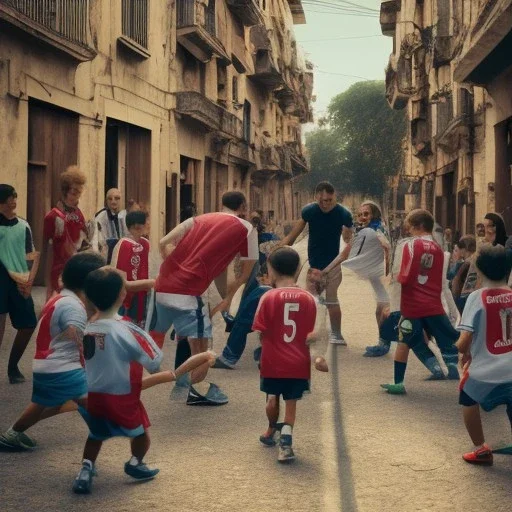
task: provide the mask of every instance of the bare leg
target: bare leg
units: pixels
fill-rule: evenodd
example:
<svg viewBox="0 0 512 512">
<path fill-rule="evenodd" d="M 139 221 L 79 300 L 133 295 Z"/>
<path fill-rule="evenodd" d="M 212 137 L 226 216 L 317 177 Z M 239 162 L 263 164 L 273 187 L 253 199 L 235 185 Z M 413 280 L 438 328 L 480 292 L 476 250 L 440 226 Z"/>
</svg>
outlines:
<svg viewBox="0 0 512 512">
<path fill-rule="evenodd" d="M 22 329 L 18 330 L 12 346 L 9 360 L 8 365 L 8 373 L 10 374 L 19 372 L 18 368 L 18 364 L 25 351 L 28 344 L 35 329 L 29 328 L 31 329 Z"/>
<path fill-rule="evenodd" d="M 275 395 L 267 395 L 266 409 L 266 413 L 268 420 L 269 425 L 267 431 L 262 435 L 265 437 L 271 437 L 275 430 L 275 426 L 278 421 L 279 416 L 279 412 L 280 406 L 279 397 Z"/>
<path fill-rule="evenodd" d="M 1 314 L 0 317 L 0 347 L 1 347 L 3 339 L 5 332 L 6 319 L 7 315 L 5 314 Z"/>
<path fill-rule="evenodd" d="M 331 332 L 335 334 L 341 334 L 341 328 L 342 314 L 341 309 L 339 304 L 328 304 L 327 307 L 329 314 L 331 328 Z"/>
<path fill-rule="evenodd" d="M 396 349 L 394 358 L 395 362 L 407 363 L 408 359 L 409 351 L 409 347 L 406 343 L 400 342 L 399 342 Z"/>
<path fill-rule="evenodd" d="M 285 412 L 284 423 L 289 425 L 293 427 L 296 419 L 297 400 L 286 400 L 285 403 Z"/>
<path fill-rule="evenodd" d="M 83 459 L 91 461 L 94 464 L 96 460 L 102 447 L 103 441 L 88 438 L 85 445 L 83 455 Z"/>
<path fill-rule="evenodd" d="M 25 410 L 20 417 L 14 424 L 12 428 L 17 432 L 25 432 L 29 428 L 38 422 L 41 418 L 42 414 L 46 408 L 43 406 L 32 402 Z"/>
<path fill-rule="evenodd" d="M 485 441 L 481 419 L 480 412 L 480 408 L 478 404 L 471 406 L 463 406 L 463 416 L 465 425 L 469 435 L 472 441 L 475 446 L 479 446 L 484 445 Z"/>
<path fill-rule="evenodd" d="M 148 451 L 150 446 L 150 440 L 149 436 L 147 432 L 139 436 L 132 439 L 131 442 L 131 451 L 133 456 L 137 458 L 140 463 Z"/>
<path fill-rule="evenodd" d="M 208 338 L 188 338 L 192 355 L 195 355 L 204 352 L 208 350 Z M 191 383 L 194 384 L 201 382 L 205 379 L 208 372 L 209 366 L 208 362 L 191 371 Z"/>
</svg>

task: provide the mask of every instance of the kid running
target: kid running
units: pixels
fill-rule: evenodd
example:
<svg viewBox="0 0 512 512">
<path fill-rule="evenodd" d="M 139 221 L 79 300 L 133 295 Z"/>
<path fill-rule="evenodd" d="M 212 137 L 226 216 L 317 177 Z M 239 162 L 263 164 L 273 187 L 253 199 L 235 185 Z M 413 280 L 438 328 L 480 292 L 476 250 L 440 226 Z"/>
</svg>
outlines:
<svg viewBox="0 0 512 512">
<path fill-rule="evenodd" d="M 466 428 L 475 447 L 473 451 L 463 455 L 463 459 L 469 463 L 487 465 L 493 465 L 493 455 L 491 449 L 485 442 L 479 407 L 488 412 L 500 405 L 506 405 L 508 417 L 512 427 L 512 291 L 507 285 L 507 278 L 510 268 L 505 249 L 499 245 L 494 247 L 489 245 L 482 247 L 476 261 L 476 265 L 483 287 L 469 295 L 459 328 L 461 335 L 456 345 L 461 355 L 461 363 L 465 370 L 461 381 L 459 402 L 463 407 L 463 415 Z"/>
<path fill-rule="evenodd" d="M 84 405 L 87 398 L 87 378 L 83 367 L 82 340 L 87 320 L 87 314 L 84 304 L 84 288 L 85 280 L 89 273 L 103 266 L 105 262 L 101 256 L 94 253 L 80 253 L 68 260 L 62 273 L 63 289 L 58 295 L 47 302 L 41 313 L 36 340 L 36 352 L 33 364 L 33 389 L 32 400 L 19 419 L 0 438 L 0 446 L 13 449 L 33 449 L 37 443 L 25 434 L 26 430 L 42 419 L 63 412 L 76 410 L 76 404 L 66 404 L 69 400 Z"/>
<path fill-rule="evenodd" d="M 85 285 L 86 296 L 99 312 L 95 321 L 89 324 L 84 336 L 84 353 L 89 391 L 87 407 L 79 409 L 89 428 L 90 432 L 84 448 L 82 467 L 73 485 L 73 492 L 80 494 L 90 493 L 95 470 L 94 465 L 104 441 L 116 436 L 123 436 L 131 439 L 131 457 L 124 467 L 125 474 L 139 480 L 153 479 L 160 470 L 148 468 L 142 461 L 150 446 L 150 439 L 147 430 L 150 425 L 148 416 L 140 399 L 141 389 L 157 384 L 175 380 L 176 376 L 199 367 L 207 367 L 214 363 L 215 357 L 212 353 L 204 353 L 190 359 L 173 373 L 169 371 L 150 376 L 145 383 L 142 378 L 144 367 L 151 373 L 157 372 L 164 355 L 149 335 L 132 323 L 117 319 L 117 312 L 126 295 L 123 278 L 115 269 L 105 267 L 90 274 Z"/>
<path fill-rule="evenodd" d="M 305 391 L 309 391 L 309 382 L 311 371 L 311 358 L 308 345 L 311 341 L 316 318 L 316 305 L 314 297 L 308 292 L 297 287 L 295 278 L 300 262 L 299 255 L 293 248 L 283 247 L 270 254 L 267 262 L 270 281 L 275 289 L 269 291 L 261 298 L 252 329 L 261 333 L 262 348 L 260 373 L 261 377 L 260 389 L 267 394 L 266 412 L 269 424 L 267 431 L 260 437 L 260 441 L 269 447 L 276 444 L 274 438 L 278 428 L 277 423 L 279 416 L 279 399 L 281 394 L 285 402 L 285 415 L 280 437 L 278 462 L 292 461 L 295 457 L 292 447 L 292 432 L 296 417 L 297 400 L 301 399 Z M 328 371 L 324 357 L 316 357 L 314 366 L 321 371 Z"/>
</svg>

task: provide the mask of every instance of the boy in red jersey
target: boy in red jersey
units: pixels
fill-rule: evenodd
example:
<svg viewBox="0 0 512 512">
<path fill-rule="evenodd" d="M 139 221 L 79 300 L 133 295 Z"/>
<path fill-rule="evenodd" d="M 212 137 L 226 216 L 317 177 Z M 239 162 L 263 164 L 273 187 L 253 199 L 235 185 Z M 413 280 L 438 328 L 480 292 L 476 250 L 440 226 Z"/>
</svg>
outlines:
<svg viewBox="0 0 512 512">
<path fill-rule="evenodd" d="M 140 327 L 144 329 L 148 291 L 154 287 L 155 281 L 149 278 L 149 252 L 150 248 L 149 241 L 142 236 L 146 233 L 147 213 L 140 211 L 135 211 L 127 214 L 126 219 L 126 225 L 130 234 L 130 238 L 122 238 L 115 247 L 112 256 L 111 266 L 121 271 L 125 281 L 127 294 L 119 311 L 120 315 L 127 318 Z"/>
<path fill-rule="evenodd" d="M 400 309 L 402 317 L 399 323 L 400 340 L 395 353 L 394 370 L 394 383 L 380 385 L 391 394 L 405 394 L 406 390 L 403 383 L 410 349 L 424 342 L 424 332 L 434 337 L 442 353 L 449 371 L 449 378 L 458 378 L 456 363 L 456 349 L 454 345 L 459 336 L 458 332 L 454 329 L 444 310 L 441 298 L 443 279 L 444 252 L 432 237 L 434 218 L 428 211 L 418 209 L 410 212 L 405 221 L 412 239 L 404 245 L 400 271 L 397 280 L 401 285 Z"/>
<path fill-rule="evenodd" d="M 260 437 L 260 441 L 267 446 L 275 445 L 274 436 L 277 430 L 277 423 L 279 415 L 279 398 L 281 394 L 285 402 L 285 415 L 280 438 L 278 461 L 283 462 L 291 461 L 295 458 L 292 446 L 292 430 L 295 422 L 297 401 L 301 399 L 304 392 L 309 390 L 309 382 L 311 371 L 311 357 L 308 344 L 312 338 L 316 317 L 316 305 L 314 297 L 308 292 L 299 288 L 296 284 L 296 275 L 300 260 L 298 253 L 292 248 L 285 247 L 278 249 L 269 256 L 267 263 L 270 280 L 275 289 L 268 292 L 261 298 L 252 329 L 261 333 L 262 348 L 260 373 L 261 377 L 260 389 L 267 394 L 266 411 L 269 423 L 268 431 Z M 317 357 L 314 366 L 321 371 L 328 371 L 324 357 Z"/>
<path fill-rule="evenodd" d="M 45 275 L 47 288 L 47 299 L 60 290 L 59 279 L 66 263 L 81 247 L 83 241 L 87 239 L 88 233 L 84 216 L 78 206 L 81 195 L 86 182 L 86 176 L 75 166 L 69 166 L 65 172 L 60 175 L 60 182 L 62 198 L 54 208 L 44 218 L 44 240 L 48 245 L 48 251 L 46 257 Z"/>
</svg>

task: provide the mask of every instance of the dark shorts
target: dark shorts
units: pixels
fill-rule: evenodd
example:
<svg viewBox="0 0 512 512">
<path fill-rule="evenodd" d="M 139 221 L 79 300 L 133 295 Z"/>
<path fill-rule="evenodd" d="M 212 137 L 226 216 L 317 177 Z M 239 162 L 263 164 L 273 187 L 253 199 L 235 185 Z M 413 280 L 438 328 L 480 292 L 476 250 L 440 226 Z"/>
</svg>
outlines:
<svg viewBox="0 0 512 512">
<path fill-rule="evenodd" d="M 13 326 L 15 330 L 24 329 L 32 329 L 36 327 L 37 323 L 34 307 L 34 303 L 31 296 L 26 298 L 19 293 L 17 285 L 13 279 L 9 275 L 4 266 L 0 264 L 0 315 L 8 313 Z"/>
<path fill-rule="evenodd" d="M 278 396 L 282 395 L 284 400 L 300 400 L 305 392 L 310 391 L 310 385 L 309 380 L 305 379 L 279 378 L 260 378 L 260 390 L 264 392 L 268 395 L 273 395 Z"/>
<path fill-rule="evenodd" d="M 429 336 L 434 337 L 440 350 L 444 354 L 457 354 L 457 350 L 453 344 L 459 339 L 460 334 L 452 325 L 446 315 L 436 315 L 415 319 L 401 318 L 399 325 L 400 341 L 406 343 L 410 348 L 414 348 L 418 345 L 424 342 L 424 331 Z"/>
<path fill-rule="evenodd" d="M 460 390 L 459 399 L 459 404 L 464 406 L 469 407 L 479 404 L 485 412 L 489 412 L 501 405 L 506 405 L 512 408 L 512 384 L 508 383 L 506 384 L 496 385 L 485 397 L 484 399 L 478 402 L 472 398 L 462 389 Z"/>
</svg>

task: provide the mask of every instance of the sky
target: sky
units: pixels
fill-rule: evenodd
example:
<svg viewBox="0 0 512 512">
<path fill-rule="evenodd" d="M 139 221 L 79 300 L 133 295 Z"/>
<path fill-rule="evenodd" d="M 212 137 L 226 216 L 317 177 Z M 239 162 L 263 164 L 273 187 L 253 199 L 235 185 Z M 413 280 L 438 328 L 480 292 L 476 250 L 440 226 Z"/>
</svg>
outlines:
<svg viewBox="0 0 512 512">
<path fill-rule="evenodd" d="M 353 84 L 364 79 L 377 80 L 384 80 L 384 73 L 392 48 L 392 38 L 381 35 L 379 19 L 380 0 L 302 0 L 307 20 L 307 25 L 295 25 L 295 33 L 297 41 L 307 57 L 315 65 L 315 89 L 316 101 L 313 105 L 316 121 L 325 114 L 330 101 L 333 97 L 349 88 Z M 356 5 L 372 9 L 366 16 L 360 15 L 361 8 Z"/>
</svg>

